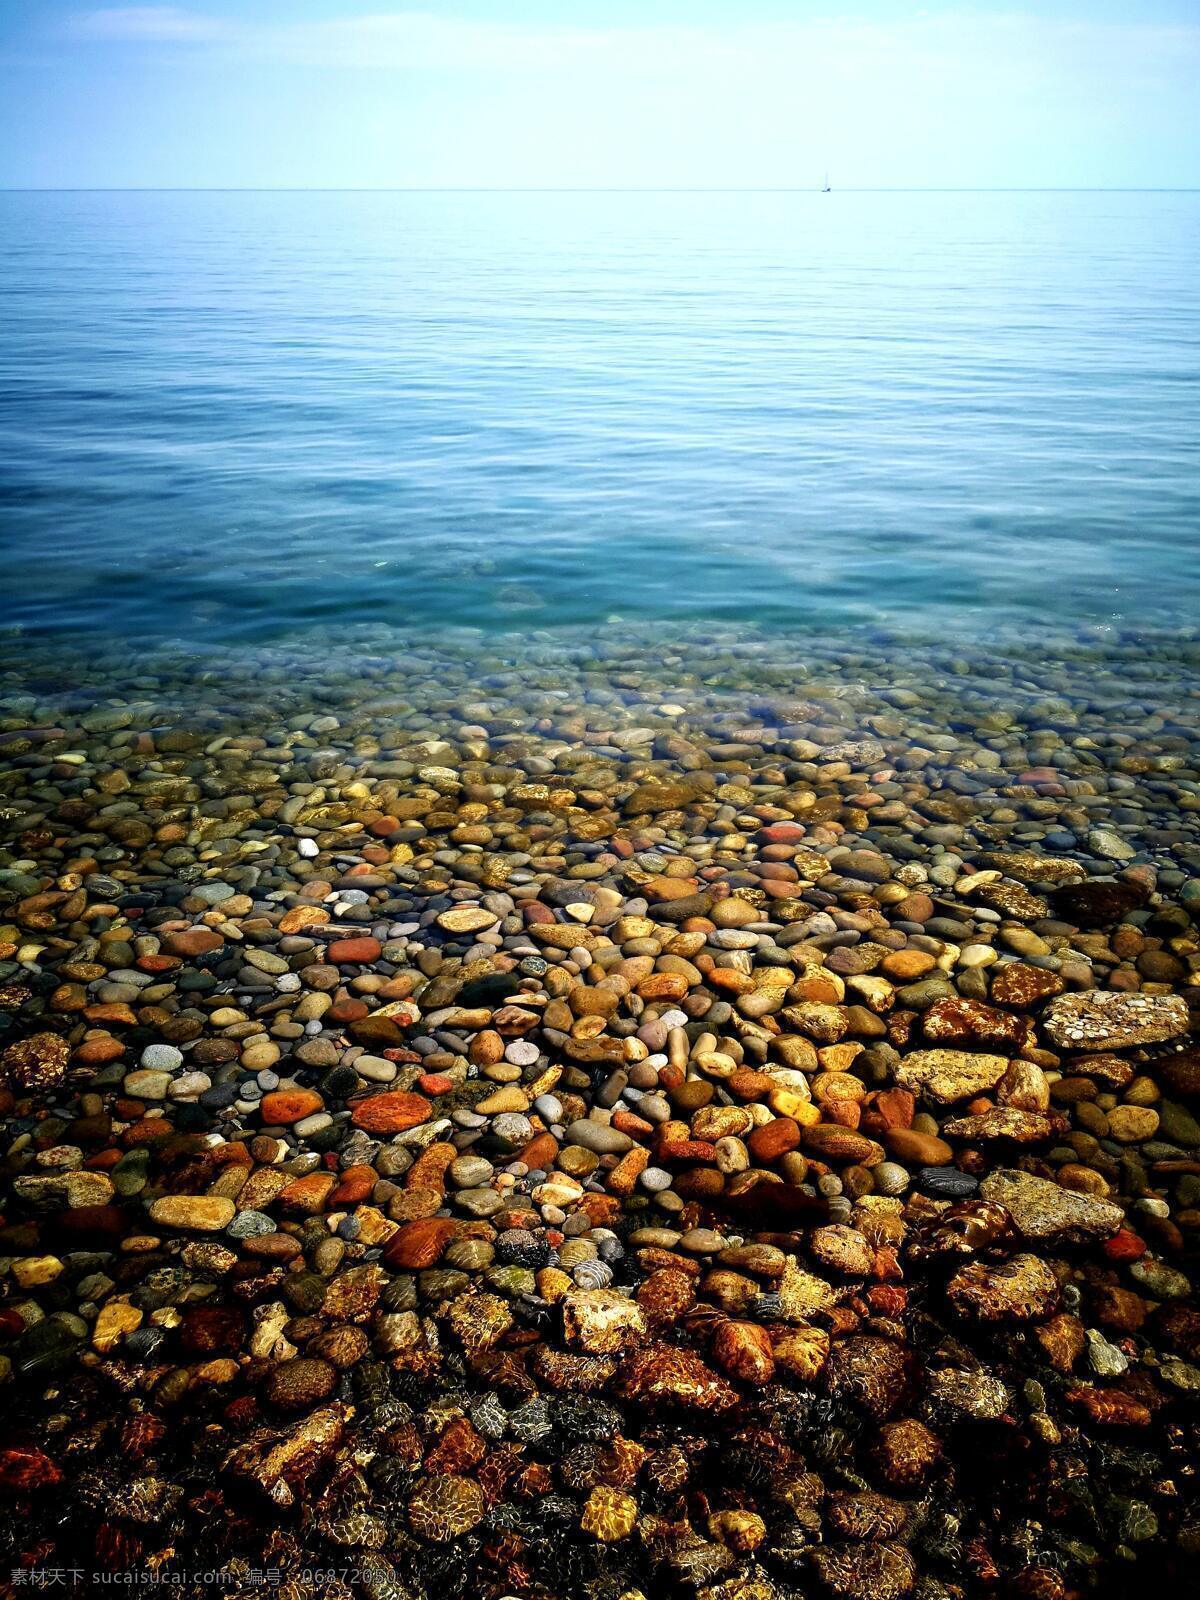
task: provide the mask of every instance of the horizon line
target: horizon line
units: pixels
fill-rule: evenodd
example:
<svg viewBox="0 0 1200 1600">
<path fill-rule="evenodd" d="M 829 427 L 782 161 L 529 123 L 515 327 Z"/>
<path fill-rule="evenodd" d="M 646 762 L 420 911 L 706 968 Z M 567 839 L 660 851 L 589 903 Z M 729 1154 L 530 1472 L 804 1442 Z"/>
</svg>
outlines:
<svg viewBox="0 0 1200 1600">
<path fill-rule="evenodd" d="M 913 193 L 1200 193 L 1200 184 L 1176 186 L 1023 185 L 1001 186 L 896 186 L 848 185 L 824 192 L 818 185 L 760 186 L 637 186 L 619 185 L 597 186 L 542 185 L 512 186 L 446 185 L 361 186 L 350 185 L 0 185 L 0 193 L 366 193 L 427 194 L 708 194 Z"/>
</svg>

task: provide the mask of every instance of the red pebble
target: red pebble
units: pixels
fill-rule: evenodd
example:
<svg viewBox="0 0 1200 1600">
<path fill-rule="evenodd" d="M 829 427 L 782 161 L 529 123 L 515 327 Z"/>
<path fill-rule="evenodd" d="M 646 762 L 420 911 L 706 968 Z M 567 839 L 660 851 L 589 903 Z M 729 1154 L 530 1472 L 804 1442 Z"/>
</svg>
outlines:
<svg viewBox="0 0 1200 1600">
<path fill-rule="evenodd" d="M 617 1130 L 635 1138 L 650 1136 L 654 1131 L 654 1125 L 648 1121 L 630 1112 L 618 1110 L 612 1114 L 611 1125 Z"/>
<path fill-rule="evenodd" d="M 53 1486 L 62 1482 L 62 1473 L 49 1456 L 34 1448 L 11 1447 L 0 1451 L 0 1487 L 21 1491 Z"/>
<path fill-rule="evenodd" d="M 806 836 L 807 828 L 798 822 L 780 821 L 768 825 L 759 831 L 759 840 L 773 844 L 798 842 Z"/>
<path fill-rule="evenodd" d="M 331 1022 L 346 1023 L 361 1020 L 369 1014 L 369 1009 L 365 1002 L 356 998 L 347 998 L 333 1002 L 326 1015 Z"/>
<path fill-rule="evenodd" d="M 1146 1254 L 1147 1247 L 1144 1241 L 1129 1229 L 1122 1228 L 1102 1245 L 1103 1252 L 1109 1260 L 1117 1262 L 1130 1262 L 1138 1260 Z"/>
<path fill-rule="evenodd" d="M 326 960 L 334 964 L 364 964 L 378 960 L 382 952 L 382 947 L 379 941 L 369 936 L 360 936 L 331 941 L 326 952 Z"/>
<path fill-rule="evenodd" d="M 896 1318 L 902 1315 L 906 1309 L 908 1293 L 907 1289 L 893 1284 L 876 1284 L 869 1288 L 866 1296 L 867 1302 L 873 1312 L 886 1317 Z"/>
<path fill-rule="evenodd" d="M 715 1146 L 707 1141 L 660 1139 L 657 1149 L 657 1159 L 662 1163 L 677 1162 L 692 1162 L 708 1165 L 716 1161 Z"/>
</svg>

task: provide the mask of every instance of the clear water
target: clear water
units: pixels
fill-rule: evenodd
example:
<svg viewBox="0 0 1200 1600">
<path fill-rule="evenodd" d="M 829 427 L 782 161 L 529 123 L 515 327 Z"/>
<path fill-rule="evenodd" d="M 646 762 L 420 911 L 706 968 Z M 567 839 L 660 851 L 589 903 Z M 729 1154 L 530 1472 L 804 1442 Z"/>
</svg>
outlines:
<svg viewBox="0 0 1200 1600">
<path fill-rule="evenodd" d="M 1200 596 L 1198 439 L 1200 416 L 1200 193 L 845 193 L 821 194 L 11 193 L 0 195 L 0 514 L 6 561 L 3 619 L 28 631 L 233 646 L 370 623 L 409 629 L 598 627 L 605 619 L 721 619 L 831 633 L 878 624 L 979 641 L 1004 630 L 1027 639 L 1096 623 L 1146 631 L 1193 624 Z"/>
</svg>

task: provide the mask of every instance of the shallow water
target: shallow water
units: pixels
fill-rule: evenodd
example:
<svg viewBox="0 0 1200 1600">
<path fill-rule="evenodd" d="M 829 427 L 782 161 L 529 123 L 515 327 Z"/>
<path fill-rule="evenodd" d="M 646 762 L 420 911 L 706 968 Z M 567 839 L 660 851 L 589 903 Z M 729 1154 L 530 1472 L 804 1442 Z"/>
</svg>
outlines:
<svg viewBox="0 0 1200 1600">
<path fill-rule="evenodd" d="M 1142 632 L 1187 626 L 1199 596 L 1195 405 L 1200 352 L 1200 193 L 778 194 L 46 193 L 0 195 L 0 285 L 9 324 L 0 351 L 0 502 L 8 561 L 4 618 L 26 630 L 142 640 L 172 636 L 205 652 L 382 622 L 404 630 L 594 628 L 605 619 L 732 619 L 832 637 L 879 625 L 983 646 L 998 632 L 1030 644 L 1094 623 Z"/>
</svg>

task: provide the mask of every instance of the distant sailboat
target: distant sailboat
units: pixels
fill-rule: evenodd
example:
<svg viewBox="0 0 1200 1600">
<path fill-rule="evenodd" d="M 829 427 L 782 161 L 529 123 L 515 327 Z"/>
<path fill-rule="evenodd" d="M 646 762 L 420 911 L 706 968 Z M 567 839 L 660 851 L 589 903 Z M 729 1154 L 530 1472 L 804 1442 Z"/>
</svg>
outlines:
<svg viewBox="0 0 1200 1600">
<path fill-rule="evenodd" d="M 828 173 L 825 174 L 823 187 L 821 192 L 826 193 L 832 192 Z"/>
</svg>

